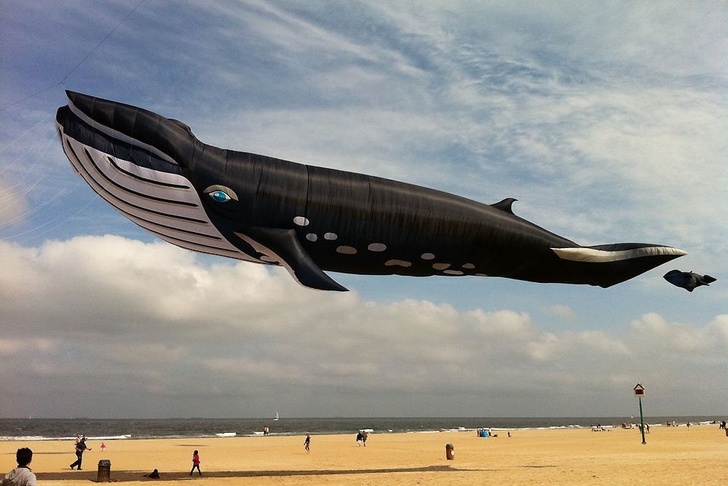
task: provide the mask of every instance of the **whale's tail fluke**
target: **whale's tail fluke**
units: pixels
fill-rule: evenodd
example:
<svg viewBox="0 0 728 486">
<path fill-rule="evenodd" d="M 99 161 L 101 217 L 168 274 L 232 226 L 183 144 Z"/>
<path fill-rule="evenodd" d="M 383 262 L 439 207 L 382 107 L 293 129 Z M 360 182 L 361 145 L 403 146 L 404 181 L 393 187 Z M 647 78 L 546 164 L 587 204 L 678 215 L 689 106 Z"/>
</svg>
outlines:
<svg viewBox="0 0 728 486">
<path fill-rule="evenodd" d="M 697 287 L 702 286 L 709 286 L 709 284 L 715 282 L 717 279 L 709 275 L 703 275 L 690 271 L 691 272 L 686 272 L 675 269 L 668 272 L 664 275 L 664 279 L 676 286 L 683 288 L 691 292 Z"/>
</svg>

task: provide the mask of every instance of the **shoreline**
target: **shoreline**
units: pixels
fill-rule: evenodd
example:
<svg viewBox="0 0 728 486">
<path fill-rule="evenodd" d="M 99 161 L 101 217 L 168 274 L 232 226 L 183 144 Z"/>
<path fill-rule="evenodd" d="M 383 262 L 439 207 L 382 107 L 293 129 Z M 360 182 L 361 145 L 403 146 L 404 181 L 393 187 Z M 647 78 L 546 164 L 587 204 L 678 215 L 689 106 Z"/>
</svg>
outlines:
<svg viewBox="0 0 728 486">
<path fill-rule="evenodd" d="M 0 419 L 0 440 L 36 441 L 45 440 L 73 440 L 78 433 L 85 433 L 90 440 L 126 440 L 154 438 L 169 439 L 192 437 L 254 437 L 263 435 L 263 427 L 268 426 L 271 436 L 290 436 L 305 433 L 333 435 L 354 433 L 358 430 L 372 430 L 376 433 L 427 433 L 451 431 L 474 431 L 481 428 L 499 431 L 579 429 L 590 429 L 598 425 L 607 428 L 620 428 L 623 424 L 634 427 L 640 422 L 633 417 L 573 417 L 551 418 L 464 417 L 460 418 L 414 417 L 404 418 L 370 417 L 352 418 L 290 418 L 275 422 L 264 418 L 230 419 L 57 419 L 48 418 Z M 712 425 L 723 419 L 714 416 L 646 417 L 644 422 L 651 427 L 666 427 L 673 423 L 681 427 L 689 423 L 696 425 Z"/>
<path fill-rule="evenodd" d="M 207 484 L 241 485 L 258 484 L 380 484 L 386 486 L 404 484 L 615 484 L 728 484 L 728 436 L 714 424 L 689 427 L 653 427 L 642 445 L 639 429 L 607 429 L 598 433 L 587 429 L 532 429 L 507 432 L 495 431 L 497 437 L 479 438 L 474 431 L 454 431 L 419 433 L 371 433 L 366 446 L 356 445 L 355 434 L 312 434 L 311 453 L 303 449 L 304 435 L 127 439 L 106 441 L 106 452 L 100 452 L 100 442 L 89 438 L 91 450 L 84 455 L 83 471 L 70 470 L 69 464 L 75 459 L 71 440 L 0 441 L 0 465 L 6 472 L 14 467 L 14 454 L 18 447 L 30 447 L 34 452 L 32 467 L 40 484 L 79 486 L 96 481 L 98 460 L 111 460 L 111 481 L 133 485 L 156 481 L 169 485 L 186 484 L 190 479 Z M 189 477 L 193 449 L 200 450 L 202 477 Z M 454 460 L 446 460 L 445 444 L 454 444 Z M 156 467 L 162 477 L 156 480 L 143 477 Z"/>
</svg>

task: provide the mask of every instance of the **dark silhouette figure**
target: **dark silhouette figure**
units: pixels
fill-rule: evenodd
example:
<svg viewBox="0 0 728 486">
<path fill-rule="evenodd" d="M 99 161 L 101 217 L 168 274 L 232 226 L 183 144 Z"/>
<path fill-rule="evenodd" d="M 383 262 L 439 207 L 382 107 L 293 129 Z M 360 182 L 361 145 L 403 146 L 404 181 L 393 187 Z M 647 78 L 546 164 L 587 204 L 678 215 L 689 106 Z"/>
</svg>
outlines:
<svg viewBox="0 0 728 486">
<path fill-rule="evenodd" d="M 36 477 L 28 465 L 31 463 L 33 453 L 31 449 L 27 448 L 19 448 L 16 453 L 16 458 L 18 466 L 7 473 L 1 483 L 4 486 L 12 486 L 16 485 L 21 486 L 37 486 Z"/>
<path fill-rule="evenodd" d="M 74 469 L 76 466 L 78 470 L 82 470 L 82 463 L 83 453 L 87 450 L 91 450 L 91 448 L 87 446 L 86 442 L 86 438 L 84 434 L 76 443 L 75 452 L 77 459 L 75 462 L 70 465 L 71 469 Z"/>
</svg>

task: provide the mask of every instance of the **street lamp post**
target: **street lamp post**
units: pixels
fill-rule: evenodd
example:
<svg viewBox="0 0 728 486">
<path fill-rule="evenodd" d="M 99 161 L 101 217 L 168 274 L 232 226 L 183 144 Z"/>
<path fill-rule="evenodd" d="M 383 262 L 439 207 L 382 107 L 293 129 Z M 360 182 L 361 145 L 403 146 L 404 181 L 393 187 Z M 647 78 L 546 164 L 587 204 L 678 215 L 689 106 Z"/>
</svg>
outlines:
<svg viewBox="0 0 728 486">
<path fill-rule="evenodd" d="M 642 398 L 645 393 L 645 389 L 639 382 L 634 388 L 634 395 L 638 398 L 640 415 L 640 427 L 642 439 L 642 444 L 646 444 L 645 435 L 645 431 L 643 415 L 642 402 Z"/>
</svg>

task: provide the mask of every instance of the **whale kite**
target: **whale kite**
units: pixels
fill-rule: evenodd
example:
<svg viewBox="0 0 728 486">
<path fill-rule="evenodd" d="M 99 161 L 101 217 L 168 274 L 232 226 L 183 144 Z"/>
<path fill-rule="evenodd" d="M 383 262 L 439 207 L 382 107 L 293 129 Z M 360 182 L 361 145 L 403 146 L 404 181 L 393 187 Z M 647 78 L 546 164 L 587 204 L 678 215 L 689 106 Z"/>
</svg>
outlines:
<svg viewBox="0 0 728 486">
<path fill-rule="evenodd" d="M 56 116 L 57 130 L 64 151 L 72 165 L 93 190 L 133 222 L 172 244 L 196 251 L 259 263 L 284 266 L 301 285 L 316 289 L 346 291 L 324 271 L 369 275 L 448 276 L 492 276 L 544 283 L 586 284 L 607 287 L 627 280 L 686 253 L 664 245 L 633 243 L 581 246 L 513 214 L 511 198 L 489 205 L 440 191 L 383 178 L 295 163 L 261 155 L 216 148 L 198 140 L 187 125 L 138 107 L 68 91 L 68 105 L 59 108 Z"/>
</svg>

